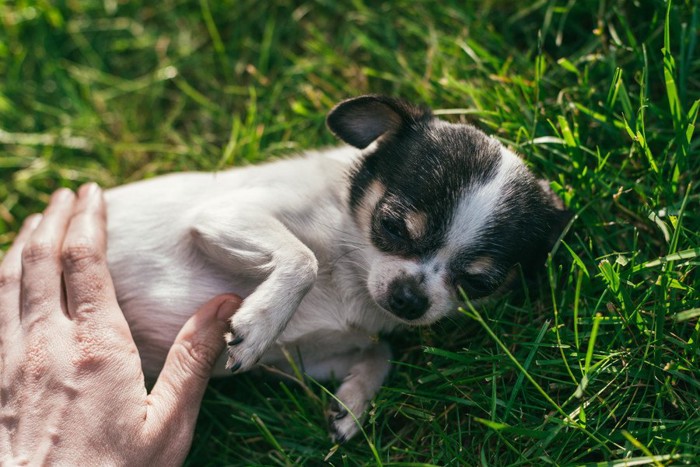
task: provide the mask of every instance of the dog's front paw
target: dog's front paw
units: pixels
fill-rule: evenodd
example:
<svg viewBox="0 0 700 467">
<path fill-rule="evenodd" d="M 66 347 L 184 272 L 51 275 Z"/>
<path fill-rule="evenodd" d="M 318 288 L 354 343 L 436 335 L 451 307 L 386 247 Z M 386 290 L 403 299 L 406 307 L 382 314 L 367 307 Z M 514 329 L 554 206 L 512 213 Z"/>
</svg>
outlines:
<svg viewBox="0 0 700 467">
<path fill-rule="evenodd" d="M 231 332 L 227 333 L 224 337 L 227 344 L 227 351 L 228 357 L 226 365 L 227 369 L 234 373 L 243 372 L 248 370 L 257 364 L 263 354 L 270 346 L 276 337 L 275 333 L 271 331 L 270 326 L 266 326 L 261 323 L 253 324 L 246 320 L 237 319 L 237 314 L 231 320 Z"/>
<path fill-rule="evenodd" d="M 329 431 L 333 442 L 338 443 L 343 443 L 347 441 L 358 433 L 364 420 L 369 403 L 362 391 L 357 392 L 353 391 L 352 385 L 348 386 L 346 381 L 340 388 L 334 399 L 330 404 L 328 417 Z"/>
</svg>

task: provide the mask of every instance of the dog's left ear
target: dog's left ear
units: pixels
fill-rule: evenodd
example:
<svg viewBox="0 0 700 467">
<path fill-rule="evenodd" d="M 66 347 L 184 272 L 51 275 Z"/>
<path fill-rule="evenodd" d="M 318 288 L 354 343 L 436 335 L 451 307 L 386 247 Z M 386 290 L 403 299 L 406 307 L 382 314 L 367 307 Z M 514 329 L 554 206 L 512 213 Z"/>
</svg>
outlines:
<svg viewBox="0 0 700 467">
<path fill-rule="evenodd" d="M 402 127 L 433 117 L 429 109 L 416 107 L 401 100 L 379 95 L 365 95 L 340 102 L 329 113 L 326 120 L 327 126 L 334 134 L 347 143 L 360 149 L 364 149 L 380 136 L 396 134 Z"/>
</svg>

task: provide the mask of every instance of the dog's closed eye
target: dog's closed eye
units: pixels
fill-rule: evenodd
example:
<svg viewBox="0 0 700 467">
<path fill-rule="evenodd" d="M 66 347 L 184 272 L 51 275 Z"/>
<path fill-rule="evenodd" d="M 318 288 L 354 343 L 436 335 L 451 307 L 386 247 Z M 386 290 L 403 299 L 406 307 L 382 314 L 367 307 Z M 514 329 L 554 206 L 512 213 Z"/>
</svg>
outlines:
<svg viewBox="0 0 700 467">
<path fill-rule="evenodd" d="M 485 297 L 493 293 L 498 287 L 500 283 L 490 276 L 486 274 L 472 274 L 464 272 L 456 275 L 453 280 L 453 284 L 458 295 L 461 295 L 462 291 L 466 294 L 467 298 L 472 300 Z"/>
<path fill-rule="evenodd" d="M 381 234 L 387 239 L 393 241 L 403 241 L 407 240 L 411 237 L 407 228 L 406 222 L 402 219 L 393 215 L 385 215 L 380 220 Z"/>
</svg>

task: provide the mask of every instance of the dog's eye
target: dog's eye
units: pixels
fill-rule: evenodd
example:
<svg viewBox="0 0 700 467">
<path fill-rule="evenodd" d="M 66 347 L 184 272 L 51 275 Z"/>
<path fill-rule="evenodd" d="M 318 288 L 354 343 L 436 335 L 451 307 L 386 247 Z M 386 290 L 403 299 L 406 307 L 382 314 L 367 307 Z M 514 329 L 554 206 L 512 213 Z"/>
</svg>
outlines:
<svg viewBox="0 0 700 467">
<path fill-rule="evenodd" d="M 458 295 L 461 297 L 460 287 L 469 299 L 475 299 L 482 298 L 491 294 L 498 287 L 489 276 L 482 274 L 470 274 L 464 273 L 456 276 L 453 282 Z"/>
<path fill-rule="evenodd" d="M 380 221 L 381 228 L 384 233 L 388 236 L 394 239 L 401 240 L 408 238 L 408 233 L 406 227 L 405 221 L 401 219 L 387 216 L 388 217 L 383 217 Z"/>
</svg>

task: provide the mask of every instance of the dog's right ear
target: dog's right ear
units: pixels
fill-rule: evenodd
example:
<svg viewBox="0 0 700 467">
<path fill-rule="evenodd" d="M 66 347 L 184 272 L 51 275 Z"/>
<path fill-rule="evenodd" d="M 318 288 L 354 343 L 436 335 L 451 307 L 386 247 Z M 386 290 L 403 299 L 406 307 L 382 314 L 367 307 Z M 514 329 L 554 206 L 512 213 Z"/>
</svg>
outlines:
<svg viewBox="0 0 700 467">
<path fill-rule="evenodd" d="M 399 131 L 402 127 L 432 117 L 430 109 L 417 107 L 400 100 L 379 95 L 365 95 L 340 102 L 329 113 L 326 120 L 327 126 L 334 134 L 347 143 L 360 149 L 364 149 L 381 136 L 393 134 Z"/>
</svg>

